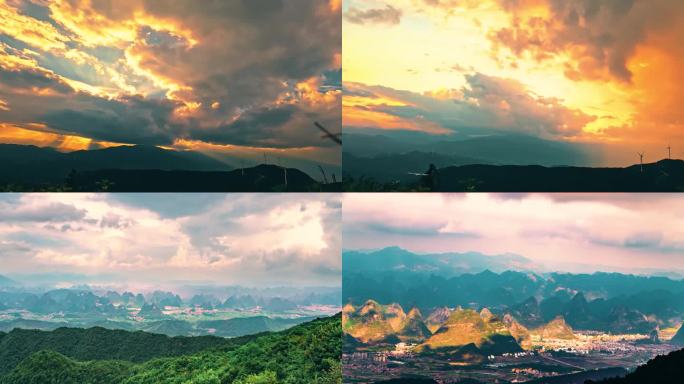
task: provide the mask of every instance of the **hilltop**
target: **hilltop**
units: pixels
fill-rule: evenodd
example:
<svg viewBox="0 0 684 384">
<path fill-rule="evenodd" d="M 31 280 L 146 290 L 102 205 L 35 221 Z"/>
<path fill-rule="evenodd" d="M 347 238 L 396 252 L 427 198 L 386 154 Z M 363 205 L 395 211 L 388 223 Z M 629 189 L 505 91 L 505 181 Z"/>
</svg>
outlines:
<svg viewBox="0 0 684 384">
<path fill-rule="evenodd" d="M 458 309 L 453 312 L 442 326 L 428 339 L 416 348 L 417 352 L 446 354 L 459 357 L 467 361 L 476 362 L 481 362 L 485 355 L 518 352 L 523 350 L 511 334 L 505 323 L 495 316 L 488 310 L 484 309 L 479 313 L 471 309 Z"/>
<path fill-rule="evenodd" d="M 142 192 L 233 192 L 256 191 L 330 191 L 341 190 L 341 183 L 322 184 L 297 168 L 284 168 L 277 165 L 267 164 L 237 168 L 198 152 L 167 149 L 151 146 L 120 146 L 102 149 L 84 150 L 64 153 L 51 148 L 9 144 L 0 144 L 0 189 L 14 192 L 31 191 L 81 191 Z M 287 187 L 284 179 L 287 172 Z"/>
<path fill-rule="evenodd" d="M 48 348 L 32 354 L 22 360 L 8 373 L 0 378 L 2 384 L 23 384 L 57 382 L 67 384 L 97 383 L 102 384 L 131 384 L 197 382 L 233 382 L 248 383 L 271 382 L 301 382 L 336 383 L 342 381 L 339 357 L 341 353 L 340 314 L 332 317 L 315 320 L 278 333 L 261 334 L 235 340 L 225 340 L 226 345 L 209 346 L 198 353 L 190 349 L 175 357 L 155 358 L 138 363 L 121 360 L 100 360 L 98 348 L 84 348 L 78 360 Z M 137 348 L 155 348 L 154 341 L 145 342 L 141 340 Z M 116 349 L 122 342 L 118 337 L 109 339 L 110 347 Z M 86 330 L 73 330 L 74 334 Z M 69 344 L 67 338 L 62 344 Z M 139 337 L 149 337 L 143 333 Z M 179 351 L 184 348 L 177 345 Z"/>
<path fill-rule="evenodd" d="M 518 165 L 496 165 L 482 164 L 452 165 L 439 168 L 422 177 L 421 173 L 429 172 L 430 162 L 426 161 L 421 169 L 417 171 L 418 175 L 406 175 L 400 179 L 391 181 L 379 181 L 375 179 L 356 179 L 348 176 L 345 181 L 345 191 L 377 190 L 382 191 L 405 191 L 409 190 L 443 192 L 626 192 L 675 192 L 684 191 L 684 160 L 661 160 L 654 163 L 643 164 L 643 172 L 640 163 L 622 168 L 613 168 L 562 166 Z"/>
</svg>

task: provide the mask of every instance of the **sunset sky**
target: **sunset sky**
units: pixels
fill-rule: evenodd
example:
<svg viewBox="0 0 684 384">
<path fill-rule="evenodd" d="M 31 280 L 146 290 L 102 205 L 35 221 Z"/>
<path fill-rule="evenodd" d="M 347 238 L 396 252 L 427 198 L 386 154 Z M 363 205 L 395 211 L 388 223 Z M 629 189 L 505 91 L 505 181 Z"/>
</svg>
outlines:
<svg viewBox="0 0 684 384">
<path fill-rule="evenodd" d="M 684 273 L 684 197 L 676 194 L 394 194 L 348 194 L 344 195 L 343 234 L 343 249 L 376 249 L 392 246 L 398 246 L 418 253 L 467 252 L 474 251 L 493 256 L 511 253 L 523 256 L 531 260 L 540 271 L 591 272 L 599 271 L 633 273 Z"/>
<path fill-rule="evenodd" d="M 334 131 L 339 131 L 341 120 L 341 28 L 340 1 L 299 0 L 206 1 L 178 0 L 0 0 L 0 142 L 52 146 L 66 151 L 124 144 L 144 144 L 183 149 L 194 149 L 217 155 L 261 156 L 263 152 L 333 164 L 340 163 L 339 146 L 322 138 L 312 122 L 319 121 Z"/>
<path fill-rule="evenodd" d="M 646 152 L 647 162 L 668 157 L 666 147 L 671 144 L 673 157 L 684 158 L 684 87 L 684 43 L 684 2 L 673 0 L 622 0 L 600 1 L 570 0 L 346 0 L 343 5 L 343 30 L 344 126 L 348 133 L 375 127 L 389 133 L 399 130 L 421 131 L 451 139 L 505 132 L 520 133 L 551 140 L 594 145 L 599 165 L 626 165 L 639 161 L 635 152 Z"/>
<path fill-rule="evenodd" d="M 54 194 L 0 194 L 0 274 L 14 276 L 53 274 L 67 276 L 82 276 L 79 280 L 127 284 L 140 287 L 175 282 L 209 283 L 223 285 L 240 284 L 248 286 L 309 285 L 340 286 L 341 272 L 341 217 L 341 195 L 323 194 Z"/>
</svg>

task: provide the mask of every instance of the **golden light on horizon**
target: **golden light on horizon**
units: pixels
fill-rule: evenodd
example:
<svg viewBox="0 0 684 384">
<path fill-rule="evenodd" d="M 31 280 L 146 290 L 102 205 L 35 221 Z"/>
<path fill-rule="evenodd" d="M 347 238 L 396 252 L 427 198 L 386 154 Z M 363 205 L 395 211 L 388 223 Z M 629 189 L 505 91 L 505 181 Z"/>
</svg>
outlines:
<svg viewBox="0 0 684 384">
<path fill-rule="evenodd" d="M 440 100 L 455 99 L 463 92 L 473 93 L 473 75 L 478 74 L 521 85 L 520 89 L 491 87 L 487 92 L 510 92 L 502 96 L 510 108 L 518 97 L 524 95 L 540 101 L 551 100 L 570 111 L 577 111 L 592 118 L 586 120 L 578 134 L 556 140 L 602 144 L 622 143 L 633 148 L 639 140 L 654 145 L 678 140 L 684 147 L 684 119 L 680 111 L 682 96 L 681 85 L 684 54 L 677 37 L 684 33 L 684 8 L 673 2 L 658 0 L 652 6 L 642 0 L 615 10 L 608 4 L 601 4 L 590 10 L 572 2 L 553 7 L 549 0 L 526 0 L 517 2 L 487 1 L 457 3 L 400 1 L 390 3 L 401 15 L 399 20 L 383 18 L 386 0 L 367 1 L 347 0 L 343 13 L 354 9 L 357 15 L 372 10 L 364 20 L 344 18 L 343 59 L 344 81 L 377 90 L 377 86 Z M 375 98 L 360 98 L 352 92 L 345 96 L 345 123 L 354 128 L 361 119 L 365 128 L 420 130 L 420 126 L 401 127 L 395 119 L 407 120 L 405 108 L 387 117 L 387 110 L 379 113 L 377 105 L 400 106 L 410 98 L 385 102 Z M 544 118 L 538 107 L 520 110 L 509 110 L 524 130 L 532 120 Z M 450 112 L 456 120 L 465 118 L 459 108 L 449 112 L 442 103 L 442 109 L 415 112 L 422 115 L 442 116 L 431 121 L 437 125 Z M 434 127 L 425 126 L 424 132 L 434 132 Z M 360 112 L 364 108 L 374 112 Z M 658 26 L 657 18 L 664 19 Z"/>
</svg>

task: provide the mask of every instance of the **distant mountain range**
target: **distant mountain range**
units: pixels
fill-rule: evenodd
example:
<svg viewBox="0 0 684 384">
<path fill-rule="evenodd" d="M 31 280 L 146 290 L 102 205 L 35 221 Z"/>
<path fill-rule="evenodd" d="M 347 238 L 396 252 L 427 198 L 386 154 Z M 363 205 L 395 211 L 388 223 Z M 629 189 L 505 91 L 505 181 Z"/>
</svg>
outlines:
<svg viewBox="0 0 684 384">
<path fill-rule="evenodd" d="M 478 262 L 473 264 L 459 264 L 459 269 L 453 268 L 456 260 L 468 260 L 459 254 L 449 254 L 427 257 L 396 248 L 392 248 L 374 252 L 345 252 L 343 256 L 343 302 L 353 305 L 361 305 L 371 298 L 380 302 L 396 303 L 404 307 L 415 307 L 425 314 L 440 308 L 461 306 L 469 308 L 489 308 L 502 313 L 509 313 L 525 327 L 536 328 L 560 316 L 575 329 L 627 333 L 648 333 L 656 328 L 679 326 L 684 313 L 684 281 L 661 277 L 638 276 L 615 273 L 582 274 L 522 272 L 507 270 L 497 273 L 487 269 L 487 257 L 480 256 Z M 435 323 L 426 322 L 427 327 L 434 332 Z"/>
<path fill-rule="evenodd" d="M 15 286 L 19 284 L 15 281 L 9 278 L 2 275 L 0 275 L 0 287 L 7 286 Z"/>
<path fill-rule="evenodd" d="M 471 191 L 496 192 L 672 192 L 684 190 L 684 160 L 663 160 L 642 165 L 637 164 L 622 168 L 610 168 L 590 167 L 598 161 L 592 157 L 590 147 L 577 146 L 520 135 L 497 135 L 454 141 L 421 137 L 417 139 L 410 136 L 400 138 L 377 135 L 346 134 L 343 157 L 345 178 L 345 191 L 411 191 L 466 192 Z"/>
<path fill-rule="evenodd" d="M 0 331 L 7 332 L 17 328 L 51 330 L 66 326 L 77 327 L 103 327 L 108 329 L 139 330 L 175 336 L 182 335 L 212 335 L 226 337 L 234 337 L 261 332 L 282 330 L 313 319 L 302 306 L 318 305 L 338 306 L 340 302 L 339 291 L 332 290 L 306 295 L 300 292 L 288 297 L 253 296 L 248 294 L 235 294 L 222 301 L 215 296 L 197 294 L 186 300 L 171 292 L 155 291 L 146 295 L 111 291 L 99 295 L 84 289 L 58 289 L 40 293 L 34 293 L 15 288 L 0 291 L 0 310 L 6 311 L 0 321 Z M 174 311 L 185 311 L 179 316 L 174 315 Z M 235 313 L 228 316 L 216 314 Z"/>
<path fill-rule="evenodd" d="M 408 273 L 412 272 L 438 274 L 444 276 L 448 276 L 465 273 L 475 273 L 487 270 L 498 272 L 514 269 L 531 271 L 538 268 L 531 260 L 519 255 L 509 254 L 490 256 L 477 252 L 455 253 L 433 253 L 417 254 L 399 247 L 394 246 L 372 251 L 360 251 L 348 250 L 343 252 L 342 262 L 345 273 L 363 272 L 370 273 L 375 272 Z"/>
<path fill-rule="evenodd" d="M 597 160 L 591 156 L 591 146 L 581 146 L 554 141 L 540 139 L 536 137 L 516 134 L 501 134 L 469 138 L 458 140 L 416 132 L 407 132 L 400 135 L 344 133 L 344 152 L 356 157 L 371 159 L 384 156 L 405 154 L 414 152 L 418 153 L 440 155 L 450 157 L 457 162 L 447 165 L 470 164 L 491 164 L 565 166 L 589 166 Z M 425 165 L 424 169 L 413 169 L 413 171 L 420 171 L 428 168 Z"/>
<path fill-rule="evenodd" d="M 11 191 L 38 190 L 137 192 L 213 192 L 246 191 L 324 191 L 341 189 L 341 183 L 322 184 L 297 168 L 284 169 L 276 165 L 261 165 L 235 169 L 223 162 L 197 152 L 169 150 L 151 146 L 123 146 L 94 150 L 86 150 L 64 153 L 51 148 L 8 144 L 0 144 L 0 189 Z"/>
</svg>

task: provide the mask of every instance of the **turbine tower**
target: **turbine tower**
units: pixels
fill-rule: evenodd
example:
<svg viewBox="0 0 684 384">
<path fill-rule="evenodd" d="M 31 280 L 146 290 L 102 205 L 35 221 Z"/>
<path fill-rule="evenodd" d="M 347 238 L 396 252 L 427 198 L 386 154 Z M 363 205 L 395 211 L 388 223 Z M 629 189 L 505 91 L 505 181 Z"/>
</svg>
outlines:
<svg viewBox="0 0 684 384">
<path fill-rule="evenodd" d="M 638 151 L 638 154 L 640 158 L 640 170 L 643 174 L 643 162 L 644 154 L 646 153 L 639 153 Z"/>
<path fill-rule="evenodd" d="M 668 159 L 671 159 L 671 146 L 669 143 L 667 148 L 668 152 Z"/>
</svg>

